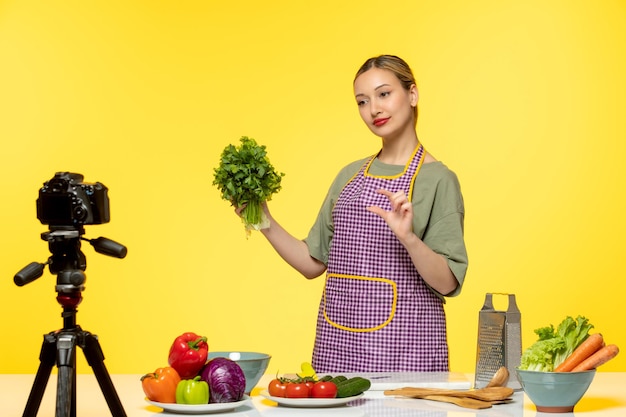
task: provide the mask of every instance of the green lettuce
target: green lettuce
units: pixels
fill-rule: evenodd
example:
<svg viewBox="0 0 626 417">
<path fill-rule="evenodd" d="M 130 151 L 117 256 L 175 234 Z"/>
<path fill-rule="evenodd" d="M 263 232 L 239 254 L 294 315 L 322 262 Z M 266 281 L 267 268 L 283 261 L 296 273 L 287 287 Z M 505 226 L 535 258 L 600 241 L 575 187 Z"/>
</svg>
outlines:
<svg viewBox="0 0 626 417">
<path fill-rule="evenodd" d="M 557 326 L 556 331 L 553 325 L 536 329 L 534 331 L 539 339 L 523 352 L 520 363 L 520 369 L 527 370 L 551 372 L 571 354 L 589 335 L 589 331 L 593 328 L 588 319 L 582 316 L 578 316 L 575 320 L 572 317 L 568 316 Z"/>
<path fill-rule="evenodd" d="M 564 338 L 558 337 L 537 341 L 527 349 L 523 353 L 521 358 L 520 369 L 526 370 L 552 372 L 555 366 L 555 357 L 557 356 L 557 352 L 565 348 Z"/>
<path fill-rule="evenodd" d="M 557 335 L 563 338 L 565 342 L 565 349 L 559 350 L 554 360 L 555 362 L 555 367 L 561 363 L 589 336 L 589 332 L 594 326 L 590 324 L 587 318 L 580 316 L 574 321 L 570 316 L 561 322 L 556 331 Z"/>
</svg>

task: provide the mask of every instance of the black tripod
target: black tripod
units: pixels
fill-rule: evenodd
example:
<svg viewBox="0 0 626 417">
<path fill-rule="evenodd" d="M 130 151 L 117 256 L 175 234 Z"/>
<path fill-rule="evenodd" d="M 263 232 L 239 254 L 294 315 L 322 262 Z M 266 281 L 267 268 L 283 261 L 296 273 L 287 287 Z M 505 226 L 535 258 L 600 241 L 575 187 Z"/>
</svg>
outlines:
<svg viewBox="0 0 626 417">
<path fill-rule="evenodd" d="M 82 300 L 82 293 L 84 289 L 86 262 L 85 256 L 80 250 L 81 236 L 84 232 L 83 228 L 56 227 L 51 231 L 42 234 L 42 239 L 47 240 L 52 254 L 47 263 L 52 273 L 57 274 L 57 300 L 63 308 L 63 329 L 45 334 L 39 358 L 40 363 L 23 415 L 25 417 L 36 417 L 53 367 L 57 365 L 58 373 L 56 404 L 56 417 L 76 417 L 76 346 L 81 348 L 89 365 L 92 369 L 105 398 L 113 417 L 127 417 L 103 360 L 104 356 L 96 335 L 83 330 L 76 322 L 77 307 Z M 126 256 L 126 247 L 107 239 L 101 237 L 90 242 L 98 252 L 121 258 Z M 46 264 L 33 262 L 20 271 L 14 278 L 15 283 L 20 286 L 32 281 L 41 276 Z"/>
</svg>

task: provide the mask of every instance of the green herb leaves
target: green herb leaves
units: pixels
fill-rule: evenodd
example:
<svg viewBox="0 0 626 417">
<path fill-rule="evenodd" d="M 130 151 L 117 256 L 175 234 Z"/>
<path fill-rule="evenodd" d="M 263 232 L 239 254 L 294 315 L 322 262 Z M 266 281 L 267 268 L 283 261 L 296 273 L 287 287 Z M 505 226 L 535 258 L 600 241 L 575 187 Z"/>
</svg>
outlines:
<svg viewBox="0 0 626 417">
<path fill-rule="evenodd" d="M 246 206 L 242 212 L 242 219 L 248 231 L 252 229 L 258 230 L 266 226 L 262 207 L 262 203 L 271 199 L 272 195 L 281 189 L 281 180 L 285 173 L 278 173 L 270 163 L 267 156 L 266 147 L 262 145 L 258 145 L 254 139 L 244 136 L 240 138 L 241 146 L 228 145 L 222 153 L 219 167 L 215 168 L 213 185 L 217 185 L 223 199 L 229 201 L 236 207 Z"/>
</svg>

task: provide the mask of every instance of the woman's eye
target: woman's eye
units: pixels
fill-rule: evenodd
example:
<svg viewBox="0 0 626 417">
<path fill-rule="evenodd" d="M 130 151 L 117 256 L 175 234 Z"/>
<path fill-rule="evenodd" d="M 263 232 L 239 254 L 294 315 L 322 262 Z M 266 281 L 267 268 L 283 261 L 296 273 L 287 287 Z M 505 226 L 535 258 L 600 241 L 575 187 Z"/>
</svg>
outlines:
<svg viewBox="0 0 626 417">
<path fill-rule="evenodd" d="M 384 97 L 382 98 L 389 96 L 390 94 L 390 92 L 386 91 L 384 91 L 380 93 L 380 97 Z"/>
<path fill-rule="evenodd" d="M 363 99 L 364 100 L 358 100 L 357 103 L 358 106 L 362 106 L 362 105 L 366 104 L 367 101 Z"/>
</svg>

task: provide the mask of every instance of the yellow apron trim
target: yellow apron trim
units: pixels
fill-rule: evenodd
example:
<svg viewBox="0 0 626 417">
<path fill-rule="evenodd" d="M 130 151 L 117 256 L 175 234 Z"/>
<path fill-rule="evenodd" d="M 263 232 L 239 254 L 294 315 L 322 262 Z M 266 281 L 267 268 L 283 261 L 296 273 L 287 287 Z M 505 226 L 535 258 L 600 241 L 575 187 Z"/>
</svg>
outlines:
<svg viewBox="0 0 626 417">
<path fill-rule="evenodd" d="M 397 302 L 397 284 L 392 280 L 384 278 L 365 277 L 361 276 L 329 273 L 326 277 L 326 282 L 330 278 L 352 279 L 361 280 L 382 282 L 391 285 L 393 292 L 393 299 L 389 316 L 383 323 L 374 327 L 366 328 L 355 328 L 341 325 L 332 321 L 328 316 L 326 310 L 326 289 L 324 289 L 323 297 L 324 305 L 323 315 L 326 321 L 331 325 L 342 330 L 354 332 L 372 332 L 381 329 L 390 323 L 395 314 Z"/>
<path fill-rule="evenodd" d="M 416 155 L 422 146 L 421 142 L 418 141 L 416 148 L 413 151 L 410 157 L 405 165 L 403 170 L 399 173 L 394 175 L 373 175 L 369 173 L 369 170 L 371 165 L 380 152 L 380 151 L 366 163 L 367 165 L 363 175 L 366 176 L 375 178 L 392 179 L 398 178 L 405 174 L 413 160 Z M 420 168 L 425 156 L 426 151 L 424 150 L 418 163 L 415 175 L 416 175 Z"/>
<path fill-rule="evenodd" d="M 425 158 L 426 150 L 424 149 L 421 156 L 415 171 L 411 179 L 409 190 L 407 197 L 408 201 L 412 201 L 413 194 L 413 190 L 416 178 L 423 164 Z M 421 145 L 418 145 L 418 150 L 420 146 Z"/>
</svg>

